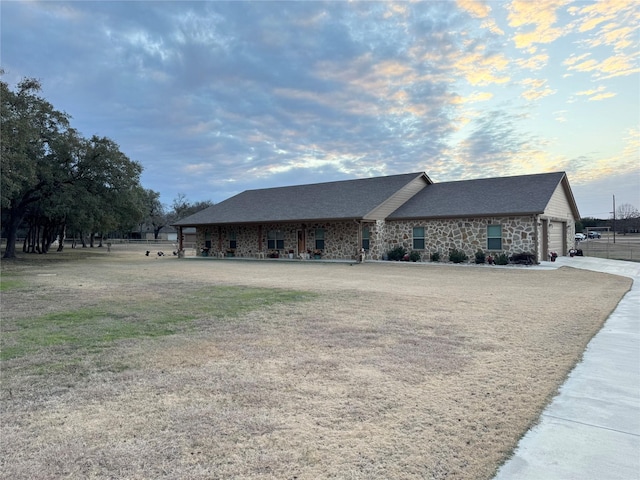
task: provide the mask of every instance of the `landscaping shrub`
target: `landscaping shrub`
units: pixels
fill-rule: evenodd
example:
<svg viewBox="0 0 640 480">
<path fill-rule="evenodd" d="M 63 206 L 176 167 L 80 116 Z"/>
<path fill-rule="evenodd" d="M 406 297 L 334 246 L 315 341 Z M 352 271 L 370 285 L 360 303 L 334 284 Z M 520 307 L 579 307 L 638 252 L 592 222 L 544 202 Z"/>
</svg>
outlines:
<svg viewBox="0 0 640 480">
<path fill-rule="evenodd" d="M 439 262 L 440 258 L 440 253 L 436 251 L 437 252 L 433 252 L 430 256 L 430 260 L 433 262 Z"/>
<path fill-rule="evenodd" d="M 468 257 L 463 251 L 455 249 L 451 249 L 449 256 L 449 260 L 454 263 L 462 263 L 467 261 Z"/>
<path fill-rule="evenodd" d="M 511 263 L 520 264 L 531 265 L 535 263 L 535 255 L 531 253 L 525 252 L 517 253 L 512 255 L 509 260 Z"/>
<path fill-rule="evenodd" d="M 475 253 L 475 263 L 478 264 L 484 264 L 486 259 L 485 253 L 483 251 L 479 250 Z"/>
<path fill-rule="evenodd" d="M 399 246 L 394 248 L 388 252 L 388 256 L 389 260 L 398 261 L 402 260 L 403 258 L 406 254 L 407 253 L 405 248 L 401 246 Z"/>
<path fill-rule="evenodd" d="M 421 255 L 420 253 L 416 251 L 412 251 L 409 255 L 409 259 L 413 262 L 416 262 L 421 260 Z"/>
<path fill-rule="evenodd" d="M 496 255 L 495 260 L 495 264 L 498 265 L 507 265 L 509 262 L 509 260 L 506 254 L 505 253 L 501 253 L 501 254 Z"/>
</svg>

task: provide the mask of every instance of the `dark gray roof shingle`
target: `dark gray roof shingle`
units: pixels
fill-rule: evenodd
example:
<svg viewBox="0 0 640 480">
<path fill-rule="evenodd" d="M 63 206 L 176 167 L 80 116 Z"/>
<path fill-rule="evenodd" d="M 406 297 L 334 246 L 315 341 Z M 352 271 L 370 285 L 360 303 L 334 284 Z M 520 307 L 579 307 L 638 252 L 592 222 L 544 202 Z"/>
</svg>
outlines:
<svg viewBox="0 0 640 480">
<path fill-rule="evenodd" d="M 314 221 L 345 219 L 360 219 L 384 202 L 395 193 L 420 176 L 428 177 L 422 172 L 406 174 L 341 181 L 245 191 L 226 200 L 178 221 L 173 225 L 180 226 L 191 226 L 211 224 L 236 224 L 260 222 Z"/>
<path fill-rule="evenodd" d="M 500 215 L 534 214 L 543 213 L 557 187 L 565 176 L 564 172 L 459 181 L 430 184 L 404 204 L 389 216 L 389 220 L 421 218 L 443 218 Z"/>
</svg>

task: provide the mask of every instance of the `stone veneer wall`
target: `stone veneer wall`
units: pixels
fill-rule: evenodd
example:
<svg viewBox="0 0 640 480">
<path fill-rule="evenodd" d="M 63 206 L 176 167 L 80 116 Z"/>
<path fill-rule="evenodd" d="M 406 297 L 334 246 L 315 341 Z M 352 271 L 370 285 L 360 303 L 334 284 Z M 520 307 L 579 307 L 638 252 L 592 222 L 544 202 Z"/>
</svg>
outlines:
<svg viewBox="0 0 640 480">
<path fill-rule="evenodd" d="M 306 242 L 305 250 L 315 251 L 315 235 L 316 229 L 325 229 L 322 258 L 331 259 L 354 259 L 357 253 L 358 224 L 352 222 L 300 223 L 284 223 L 263 225 L 261 230 L 262 242 L 262 252 L 268 254 L 274 250 L 267 248 L 267 237 L 270 230 L 281 230 L 284 241 L 284 249 L 279 250 L 281 255 L 287 254 L 289 250 L 293 250 L 296 256 L 302 252 L 298 252 L 298 230 L 305 230 Z M 259 238 L 260 230 L 258 226 L 219 226 L 200 227 L 196 228 L 196 249 L 199 255 L 205 246 L 205 241 L 210 238 L 212 255 L 219 251 L 224 253 L 229 248 L 230 232 L 235 232 L 237 245 L 234 256 L 243 257 L 254 257 L 260 250 Z"/>
<path fill-rule="evenodd" d="M 450 250 L 454 248 L 465 252 L 471 261 L 478 250 L 488 253 L 487 244 L 487 224 L 502 224 L 502 249 L 491 253 L 505 253 L 509 255 L 523 252 L 536 253 L 536 219 L 532 216 L 517 217 L 466 218 L 460 219 L 397 221 L 390 222 L 380 221 L 363 224 L 369 227 L 370 247 L 367 257 L 378 261 L 390 250 L 400 245 L 408 251 L 413 251 L 413 227 L 425 227 L 425 249 L 421 251 L 423 261 L 428 261 L 432 252 L 440 252 L 441 260 L 446 261 Z M 272 252 L 267 247 L 268 230 L 279 230 L 283 233 L 284 247 L 280 252 L 282 256 L 292 249 L 298 256 L 298 230 L 306 230 L 306 250 L 315 250 L 315 230 L 321 228 L 325 230 L 325 245 L 322 258 L 329 259 L 354 259 L 359 251 L 358 238 L 359 224 L 352 221 L 302 224 L 287 223 L 263 225 L 261 233 L 262 237 L 262 251 L 266 254 Z M 220 251 L 225 252 L 229 247 L 229 233 L 235 230 L 237 243 L 235 255 L 239 257 L 252 257 L 259 252 L 259 226 L 197 227 L 196 240 L 196 248 L 199 253 L 204 246 L 208 231 L 210 237 L 213 253 Z M 219 234 L 222 241 L 219 251 Z"/>
<path fill-rule="evenodd" d="M 428 261 L 432 252 L 440 252 L 441 260 L 446 261 L 450 250 L 454 249 L 463 250 L 472 260 L 476 251 L 490 252 L 487 248 L 487 225 L 502 224 L 502 249 L 498 251 L 490 251 L 495 254 L 504 252 L 508 255 L 525 252 L 536 253 L 536 246 L 535 217 L 531 216 L 517 217 L 467 218 L 459 219 L 398 221 L 388 222 L 379 221 L 374 225 L 370 226 L 371 233 L 370 252 L 369 256 L 373 259 L 382 259 L 384 254 L 398 246 L 402 246 L 409 252 L 413 250 L 413 227 L 425 227 L 425 250 L 420 250 L 423 261 Z"/>
</svg>

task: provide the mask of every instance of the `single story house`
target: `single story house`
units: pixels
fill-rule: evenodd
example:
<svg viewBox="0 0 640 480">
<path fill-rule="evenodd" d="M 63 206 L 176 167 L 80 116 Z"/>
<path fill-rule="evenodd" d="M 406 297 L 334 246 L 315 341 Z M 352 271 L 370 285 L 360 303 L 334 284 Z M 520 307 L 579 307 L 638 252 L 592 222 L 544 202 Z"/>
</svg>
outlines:
<svg viewBox="0 0 640 480">
<path fill-rule="evenodd" d="M 562 172 L 435 183 L 424 172 L 264 189 L 248 190 L 176 222 L 179 233 L 190 226 L 196 228 L 196 248 L 198 253 L 247 257 L 277 256 L 312 257 L 316 254 L 329 259 L 355 259 L 363 247 L 371 259 L 383 259 L 387 252 L 398 246 L 418 252 L 423 260 L 428 260 L 433 252 L 439 252 L 444 259 L 452 249 L 464 251 L 471 259 L 478 250 L 490 254 L 530 253 L 538 261 L 547 259 L 551 251 L 564 256 L 574 245 L 575 223 L 580 217 L 566 174 Z"/>
</svg>

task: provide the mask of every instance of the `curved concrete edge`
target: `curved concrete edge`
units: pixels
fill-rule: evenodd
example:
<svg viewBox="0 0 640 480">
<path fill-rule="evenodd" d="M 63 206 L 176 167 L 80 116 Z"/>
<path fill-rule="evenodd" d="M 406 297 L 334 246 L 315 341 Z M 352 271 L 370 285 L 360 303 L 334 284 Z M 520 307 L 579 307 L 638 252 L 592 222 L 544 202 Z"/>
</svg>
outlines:
<svg viewBox="0 0 640 480">
<path fill-rule="evenodd" d="M 557 395 L 542 413 L 538 424 L 528 431 L 520 441 L 512 457 L 499 470 L 493 480 L 583 480 L 587 479 L 610 480 L 629 480 L 640 479 L 640 264 L 636 263 L 585 257 L 561 257 L 555 262 L 543 262 L 540 268 L 557 268 L 565 266 L 629 277 L 634 280 L 631 290 L 624 296 L 598 333 L 587 346 L 582 360 L 570 374 Z"/>
</svg>

